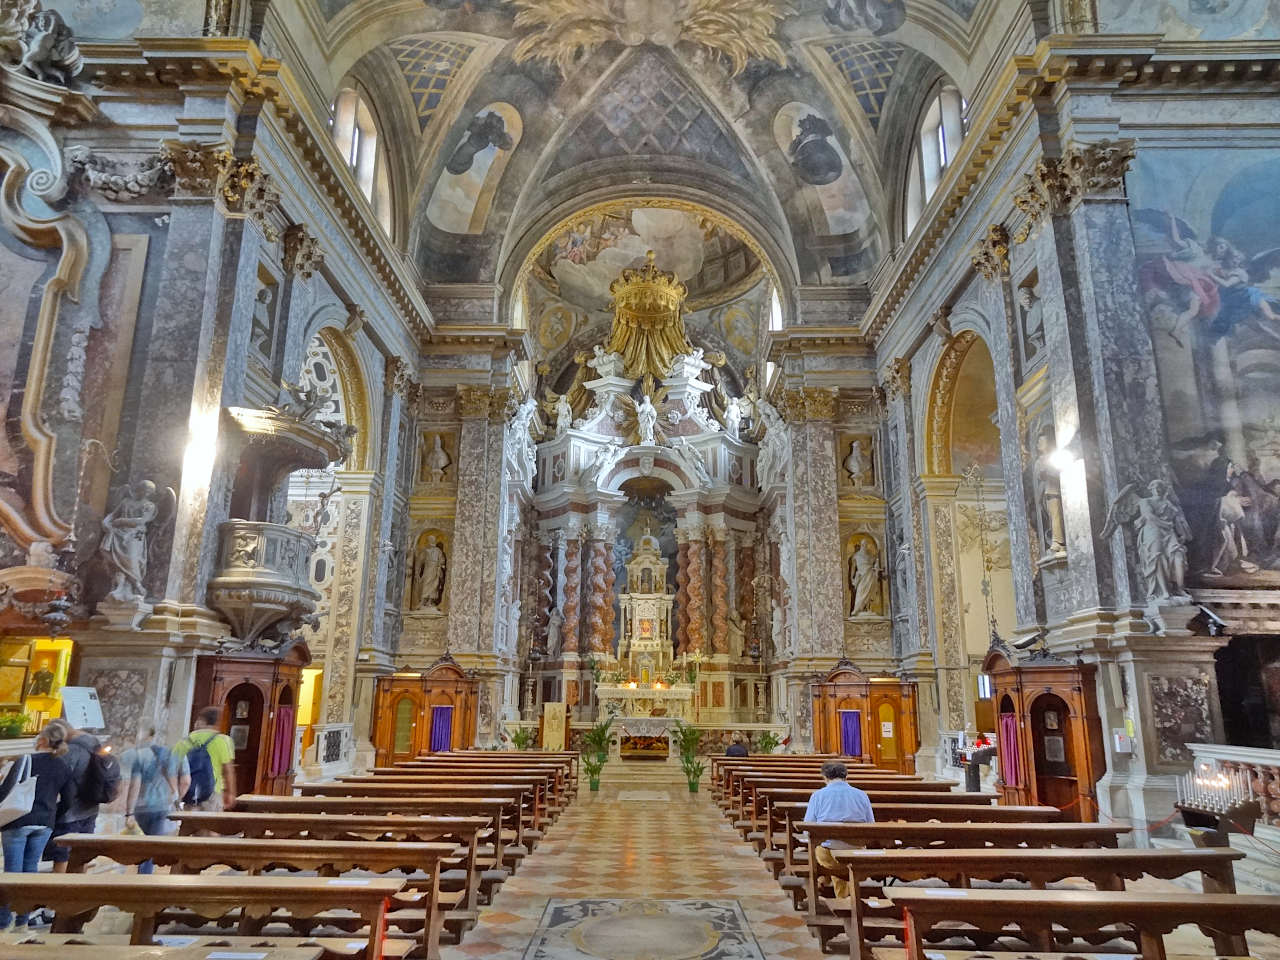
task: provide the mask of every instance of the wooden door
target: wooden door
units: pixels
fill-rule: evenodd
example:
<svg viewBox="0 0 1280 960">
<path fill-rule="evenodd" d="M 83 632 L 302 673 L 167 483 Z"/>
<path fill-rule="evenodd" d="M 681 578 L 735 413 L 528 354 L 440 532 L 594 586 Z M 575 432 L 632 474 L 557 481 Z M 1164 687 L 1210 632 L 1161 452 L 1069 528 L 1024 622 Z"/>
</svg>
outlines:
<svg viewBox="0 0 1280 960">
<path fill-rule="evenodd" d="M 1036 802 L 1062 808 L 1064 820 L 1080 821 L 1081 817 L 1079 806 L 1079 783 L 1075 742 L 1074 720 L 1067 702 L 1055 693 L 1039 694 L 1030 704 L 1029 713 L 1033 755 Z"/>
<path fill-rule="evenodd" d="M 228 732 L 235 749 L 233 763 L 237 793 L 246 793 L 258 790 L 260 786 L 260 763 L 262 757 L 266 715 L 264 694 L 256 683 L 241 682 L 228 691 L 225 701 L 225 714 Z"/>
</svg>

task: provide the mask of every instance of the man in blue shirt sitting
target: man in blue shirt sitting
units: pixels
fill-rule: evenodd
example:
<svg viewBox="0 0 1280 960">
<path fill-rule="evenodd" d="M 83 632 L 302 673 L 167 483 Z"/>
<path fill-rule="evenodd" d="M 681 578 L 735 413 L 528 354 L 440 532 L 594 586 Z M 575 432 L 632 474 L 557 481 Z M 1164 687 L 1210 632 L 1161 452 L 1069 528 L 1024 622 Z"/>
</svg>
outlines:
<svg viewBox="0 0 1280 960">
<path fill-rule="evenodd" d="M 842 762 L 828 760 L 821 769 L 826 785 L 812 794 L 806 809 L 804 821 L 821 823 L 830 822 L 873 823 L 875 819 L 869 797 L 865 792 L 847 783 L 847 768 Z M 841 900 L 848 896 L 848 880 L 841 877 L 838 865 L 831 852 L 832 848 L 850 848 L 850 844 L 836 840 L 828 840 L 814 849 L 817 864 L 838 872 L 833 878 L 834 896 Z"/>
</svg>

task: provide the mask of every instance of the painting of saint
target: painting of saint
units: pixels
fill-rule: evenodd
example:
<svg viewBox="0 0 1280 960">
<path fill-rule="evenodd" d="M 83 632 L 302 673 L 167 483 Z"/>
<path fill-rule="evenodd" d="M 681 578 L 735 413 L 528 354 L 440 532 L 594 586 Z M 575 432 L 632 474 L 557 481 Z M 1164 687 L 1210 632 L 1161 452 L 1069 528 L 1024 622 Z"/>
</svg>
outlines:
<svg viewBox="0 0 1280 960">
<path fill-rule="evenodd" d="M 1280 584 L 1280 414 L 1280 247 L 1280 202 L 1274 198 L 1274 185 L 1280 182 L 1280 158 L 1261 162 L 1224 159 L 1209 150 L 1174 156 L 1140 156 L 1133 175 L 1131 218 L 1139 261 L 1139 288 L 1153 344 L 1173 470 L 1192 535 L 1187 552 L 1191 586 Z"/>
</svg>

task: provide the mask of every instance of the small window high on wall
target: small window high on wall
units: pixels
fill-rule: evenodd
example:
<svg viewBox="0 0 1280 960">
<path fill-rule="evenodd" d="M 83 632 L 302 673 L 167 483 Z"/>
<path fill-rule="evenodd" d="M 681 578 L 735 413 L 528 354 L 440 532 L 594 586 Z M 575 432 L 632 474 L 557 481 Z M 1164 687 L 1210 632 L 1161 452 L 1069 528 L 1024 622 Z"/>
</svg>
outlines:
<svg viewBox="0 0 1280 960">
<path fill-rule="evenodd" d="M 913 146 L 906 187 L 905 220 L 905 236 L 911 234 L 919 220 L 925 207 L 941 182 L 943 171 L 954 159 L 964 135 L 964 113 L 966 105 L 957 88 L 948 84 L 942 86 L 925 106 Z"/>
<path fill-rule="evenodd" d="M 353 88 L 343 88 L 333 102 L 331 126 L 333 138 L 344 160 L 351 169 L 362 192 L 369 201 L 381 226 L 391 236 L 391 206 L 389 174 L 385 147 L 382 143 L 372 112 L 363 97 Z"/>
</svg>

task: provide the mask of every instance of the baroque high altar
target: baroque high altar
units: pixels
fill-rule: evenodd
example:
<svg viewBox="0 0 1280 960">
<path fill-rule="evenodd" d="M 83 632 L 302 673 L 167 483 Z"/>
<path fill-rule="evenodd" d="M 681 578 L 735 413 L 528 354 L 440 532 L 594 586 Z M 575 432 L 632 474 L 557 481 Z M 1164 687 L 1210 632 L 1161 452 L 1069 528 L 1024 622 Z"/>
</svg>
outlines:
<svg viewBox="0 0 1280 960">
<path fill-rule="evenodd" d="M 687 288 L 674 274 L 658 269 L 651 252 L 642 267 L 624 270 L 610 288 L 614 318 L 607 340 L 576 356 L 577 373 L 562 394 L 547 388 L 540 406 L 548 424 L 536 449 L 535 530 L 545 553 L 532 613 L 532 700 L 566 702 L 577 720 L 603 715 L 672 717 L 713 726 L 769 720 L 764 661 L 784 628 L 786 599 L 777 571 L 793 561 L 776 551 L 765 551 L 758 527 L 762 476 L 774 477 L 782 458 L 780 416 L 744 376 L 745 390 L 723 355 L 690 343 L 682 313 Z"/>
</svg>

